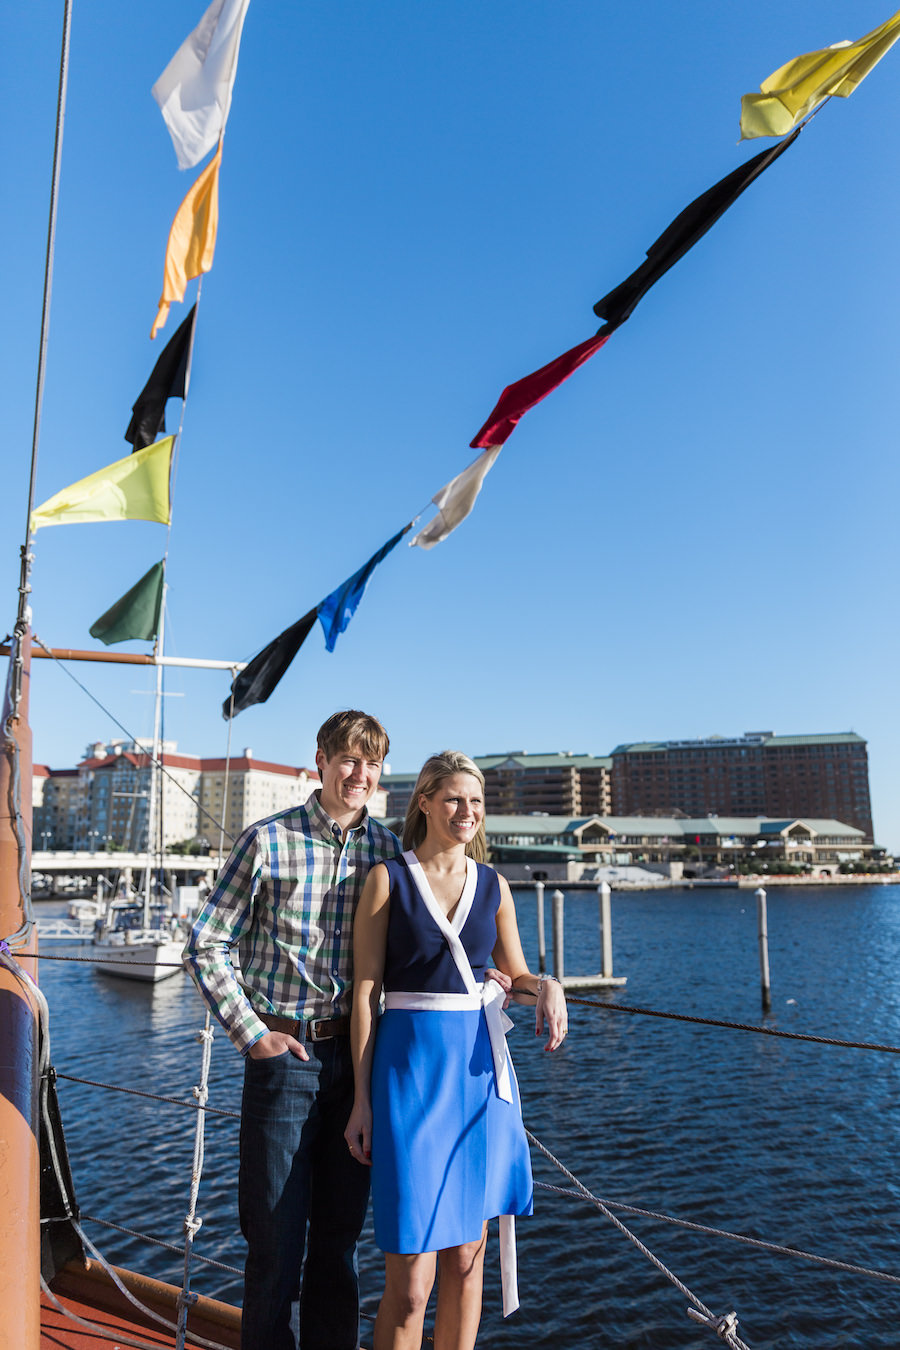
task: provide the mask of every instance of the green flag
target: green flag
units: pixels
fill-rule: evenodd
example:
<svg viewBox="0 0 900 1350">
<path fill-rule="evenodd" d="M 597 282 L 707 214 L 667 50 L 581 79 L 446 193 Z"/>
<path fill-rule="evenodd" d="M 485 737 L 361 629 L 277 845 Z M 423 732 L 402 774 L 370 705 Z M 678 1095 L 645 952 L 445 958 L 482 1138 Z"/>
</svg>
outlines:
<svg viewBox="0 0 900 1350">
<path fill-rule="evenodd" d="M 152 566 L 145 575 L 91 626 L 89 634 L 108 645 L 132 639 L 153 640 L 157 635 L 164 579 L 164 562 L 160 561 Z"/>
</svg>

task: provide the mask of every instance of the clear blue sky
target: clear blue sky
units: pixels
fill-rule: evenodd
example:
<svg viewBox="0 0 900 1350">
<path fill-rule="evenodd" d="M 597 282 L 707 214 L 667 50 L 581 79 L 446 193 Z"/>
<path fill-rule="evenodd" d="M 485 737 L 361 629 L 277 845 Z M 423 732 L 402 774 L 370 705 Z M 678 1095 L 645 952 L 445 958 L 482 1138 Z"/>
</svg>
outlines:
<svg viewBox="0 0 900 1350">
<path fill-rule="evenodd" d="M 251 0 L 225 145 L 216 264 L 204 283 L 177 482 L 169 574 L 172 653 L 246 660 L 355 570 L 475 455 L 467 446 L 503 388 L 595 330 L 592 304 L 641 262 L 647 247 L 685 204 L 768 142 L 736 143 L 740 96 L 795 54 L 863 33 L 888 17 L 888 0 L 762 0 L 749 8 L 710 0 L 623 5 L 602 0 L 320 4 Z M 270 701 L 236 719 L 233 745 L 281 762 L 310 763 L 317 725 L 337 706 L 364 706 L 387 724 L 394 770 L 412 770 L 434 749 L 607 752 L 620 741 L 771 729 L 783 733 L 855 730 L 868 739 L 877 839 L 900 850 L 897 611 L 898 144 L 900 47 L 845 101 L 832 101 L 785 155 L 648 296 L 602 352 L 524 420 L 506 445 L 468 522 L 430 554 L 401 544 L 376 573 L 356 617 L 330 656 L 316 630 Z M 168 226 L 195 173 L 182 174 L 149 87 L 205 9 L 203 0 L 75 0 L 54 297 L 37 500 L 124 454 L 130 407 L 186 307 L 175 307 L 160 341 L 150 344 Z M 25 512 L 62 1 L 32 0 L 3 13 L 4 313 L 2 352 L 7 420 L 0 565 L 11 628 Z M 134 523 L 43 529 L 36 538 L 34 629 L 52 646 L 92 646 L 88 626 L 162 554 L 163 527 Z M 120 733 L 59 670 L 40 662 L 34 676 L 35 757 L 56 767 L 74 764 L 88 741 Z M 226 675 L 172 672 L 165 730 L 186 752 L 224 754 Z M 135 734 L 151 731 L 150 671 L 78 665 L 74 670 Z"/>
</svg>

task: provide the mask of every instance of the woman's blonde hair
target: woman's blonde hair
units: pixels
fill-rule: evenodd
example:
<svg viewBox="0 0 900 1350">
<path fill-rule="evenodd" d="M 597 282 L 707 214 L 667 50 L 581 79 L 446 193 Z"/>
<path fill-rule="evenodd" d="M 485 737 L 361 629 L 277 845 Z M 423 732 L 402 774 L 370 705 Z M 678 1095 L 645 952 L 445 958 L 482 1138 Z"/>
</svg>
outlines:
<svg viewBox="0 0 900 1350">
<path fill-rule="evenodd" d="M 459 751 L 445 751 L 429 758 L 420 771 L 407 809 L 402 838 L 404 850 L 415 850 L 426 838 L 427 822 L 419 803 L 420 796 L 431 797 L 443 781 L 456 774 L 465 773 L 476 778 L 484 794 L 485 781 L 482 772 L 471 758 Z M 484 862 L 488 856 L 484 820 L 482 819 L 475 836 L 466 846 L 465 854 L 477 862 Z"/>
</svg>

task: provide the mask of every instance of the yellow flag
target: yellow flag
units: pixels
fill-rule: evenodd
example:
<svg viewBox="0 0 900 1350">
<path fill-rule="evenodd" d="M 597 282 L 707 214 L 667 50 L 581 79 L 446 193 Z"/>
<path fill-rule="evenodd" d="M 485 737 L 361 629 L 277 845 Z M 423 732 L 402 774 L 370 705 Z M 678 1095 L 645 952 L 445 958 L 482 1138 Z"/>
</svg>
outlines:
<svg viewBox="0 0 900 1350">
<path fill-rule="evenodd" d="M 138 519 L 168 524 L 170 519 L 169 479 L 174 436 L 167 437 L 95 472 L 62 490 L 34 510 L 31 520 L 32 531 L 48 525 Z"/>
<path fill-rule="evenodd" d="M 183 300 L 187 281 L 212 269 L 218 222 L 218 187 L 221 152 L 221 145 L 208 165 L 198 177 L 179 207 L 171 227 L 165 256 L 163 289 L 151 335 L 151 339 L 166 322 L 171 302 Z"/>
<path fill-rule="evenodd" d="M 828 96 L 848 97 L 900 36 L 900 10 L 880 26 L 856 42 L 846 41 L 794 58 L 762 82 L 760 94 L 748 94 L 742 97 L 741 127 L 742 139 L 764 136 L 784 136 Z"/>
</svg>

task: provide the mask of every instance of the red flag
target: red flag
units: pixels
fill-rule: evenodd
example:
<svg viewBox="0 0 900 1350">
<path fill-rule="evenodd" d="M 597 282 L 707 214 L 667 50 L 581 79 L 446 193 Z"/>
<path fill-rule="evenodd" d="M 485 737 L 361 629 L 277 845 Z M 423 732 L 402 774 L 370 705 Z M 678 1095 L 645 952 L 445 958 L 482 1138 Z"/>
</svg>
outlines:
<svg viewBox="0 0 900 1350">
<path fill-rule="evenodd" d="M 516 426 L 522 415 L 548 395 L 603 346 L 611 334 L 604 329 L 592 337 L 566 352 L 545 366 L 504 389 L 496 406 L 487 421 L 470 444 L 474 448 L 487 448 L 503 445 Z"/>
</svg>

